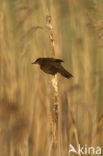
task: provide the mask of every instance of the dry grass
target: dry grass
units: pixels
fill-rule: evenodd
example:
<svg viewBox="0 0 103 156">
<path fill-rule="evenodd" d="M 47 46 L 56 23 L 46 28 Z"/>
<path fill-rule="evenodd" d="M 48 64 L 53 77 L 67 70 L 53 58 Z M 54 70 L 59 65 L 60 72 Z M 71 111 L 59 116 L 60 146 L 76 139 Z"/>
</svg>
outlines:
<svg viewBox="0 0 103 156">
<path fill-rule="evenodd" d="M 39 1 L 4 0 L 6 1 L 1 0 L 0 19 L 0 156 L 38 156 L 45 155 L 62 156 L 73 155 L 68 154 L 69 146 L 71 142 L 76 148 L 79 142 L 82 146 L 86 144 L 89 146 L 99 146 L 103 148 L 103 95 L 103 51 L 102 41 L 103 43 L 103 1 L 89 0 L 81 1 L 83 0 L 54 1 L 48 0 L 44 1 L 38 0 Z M 52 25 L 54 30 L 55 52 L 57 58 L 62 58 L 65 62 L 66 68 L 74 75 L 74 79 L 68 80 L 58 75 L 58 102 L 60 107 L 59 114 L 59 131 L 58 129 L 59 155 L 55 148 L 52 151 L 52 144 L 54 140 L 51 140 L 52 123 L 52 106 L 54 102 L 54 93 L 50 82 L 51 76 L 46 75 L 37 67 L 30 64 L 38 57 L 51 57 L 51 47 L 45 20 L 48 7 L 50 14 L 52 17 Z"/>
</svg>

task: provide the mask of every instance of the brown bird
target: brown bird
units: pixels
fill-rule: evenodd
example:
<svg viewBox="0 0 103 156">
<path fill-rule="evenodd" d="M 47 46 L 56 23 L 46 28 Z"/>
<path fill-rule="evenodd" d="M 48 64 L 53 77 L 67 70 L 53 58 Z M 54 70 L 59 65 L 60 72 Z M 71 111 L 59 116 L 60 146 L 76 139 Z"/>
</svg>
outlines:
<svg viewBox="0 0 103 156">
<path fill-rule="evenodd" d="M 71 74 L 65 69 L 64 68 L 61 64 L 63 61 L 64 63 L 64 61 L 60 59 L 50 58 L 39 58 L 34 62 L 31 64 L 39 64 L 40 65 L 40 69 L 44 71 L 45 73 L 54 75 L 58 73 L 59 73 L 68 79 L 74 76 Z"/>
</svg>

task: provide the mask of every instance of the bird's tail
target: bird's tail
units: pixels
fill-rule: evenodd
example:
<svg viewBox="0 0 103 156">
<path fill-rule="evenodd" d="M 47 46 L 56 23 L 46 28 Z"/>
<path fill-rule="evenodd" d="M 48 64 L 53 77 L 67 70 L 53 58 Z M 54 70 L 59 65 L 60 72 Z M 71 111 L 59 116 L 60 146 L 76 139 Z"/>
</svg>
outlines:
<svg viewBox="0 0 103 156">
<path fill-rule="evenodd" d="M 64 68 L 63 66 L 60 66 L 59 73 L 68 79 L 72 77 L 74 76 L 71 74 L 65 69 Z"/>
</svg>

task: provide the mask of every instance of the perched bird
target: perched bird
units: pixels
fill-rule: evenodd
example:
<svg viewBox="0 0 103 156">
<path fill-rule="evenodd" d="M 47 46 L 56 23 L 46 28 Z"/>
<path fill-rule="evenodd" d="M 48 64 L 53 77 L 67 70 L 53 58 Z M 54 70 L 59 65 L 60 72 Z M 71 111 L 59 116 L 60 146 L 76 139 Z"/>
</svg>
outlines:
<svg viewBox="0 0 103 156">
<path fill-rule="evenodd" d="M 40 69 L 44 71 L 45 73 L 54 75 L 58 73 L 59 73 L 68 79 L 74 76 L 71 74 L 65 69 L 64 68 L 61 64 L 63 61 L 64 63 L 64 61 L 60 59 L 50 58 L 39 58 L 34 62 L 31 64 L 39 64 L 40 65 Z"/>
</svg>

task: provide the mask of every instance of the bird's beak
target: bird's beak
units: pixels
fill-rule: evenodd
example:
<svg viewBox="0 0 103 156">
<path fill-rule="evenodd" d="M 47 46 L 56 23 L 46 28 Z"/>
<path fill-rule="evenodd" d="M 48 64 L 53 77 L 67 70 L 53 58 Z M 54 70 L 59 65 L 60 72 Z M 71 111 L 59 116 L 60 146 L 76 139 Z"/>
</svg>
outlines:
<svg viewBox="0 0 103 156">
<path fill-rule="evenodd" d="M 32 64 L 37 64 L 36 60 L 35 62 L 32 62 Z"/>
</svg>

